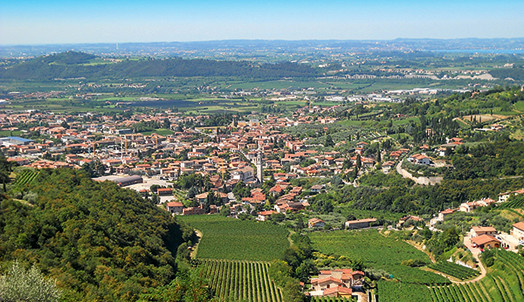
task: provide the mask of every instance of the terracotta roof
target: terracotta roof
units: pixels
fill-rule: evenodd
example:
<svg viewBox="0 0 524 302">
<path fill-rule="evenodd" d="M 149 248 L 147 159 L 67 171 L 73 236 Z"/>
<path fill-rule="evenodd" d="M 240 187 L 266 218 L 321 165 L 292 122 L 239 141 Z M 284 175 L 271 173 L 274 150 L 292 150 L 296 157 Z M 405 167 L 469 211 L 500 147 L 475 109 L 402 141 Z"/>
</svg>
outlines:
<svg viewBox="0 0 524 302">
<path fill-rule="evenodd" d="M 514 227 L 520 230 L 524 231 L 524 221 L 522 222 L 520 222 L 513 224 L 513 228 Z"/>
<path fill-rule="evenodd" d="M 479 226 L 476 226 L 472 227 L 473 230 L 478 233 L 479 232 L 496 232 L 496 229 L 493 227 L 485 227 Z"/>
<path fill-rule="evenodd" d="M 483 245 L 487 243 L 495 241 L 500 243 L 500 241 L 494 237 L 489 235 L 484 235 L 486 234 L 479 236 L 472 239 L 471 238 L 471 242 L 477 245 Z"/>
<path fill-rule="evenodd" d="M 329 288 L 325 290 L 324 289 L 323 296 L 326 296 L 337 293 L 343 294 L 350 295 L 352 294 L 352 290 L 353 289 L 340 286 L 337 287 Z"/>
</svg>

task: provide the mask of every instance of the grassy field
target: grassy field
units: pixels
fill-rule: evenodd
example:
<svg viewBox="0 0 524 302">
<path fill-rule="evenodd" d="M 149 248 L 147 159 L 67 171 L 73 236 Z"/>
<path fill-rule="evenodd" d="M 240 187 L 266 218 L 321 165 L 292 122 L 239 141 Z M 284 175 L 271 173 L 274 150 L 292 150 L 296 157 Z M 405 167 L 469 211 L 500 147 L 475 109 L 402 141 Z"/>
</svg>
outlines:
<svg viewBox="0 0 524 302">
<path fill-rule="evenodd" d="M 348 231 L 318 232 L 310 234 L 310 237 L 316 250 L 326 254 L 330 253 L 347 256 L 351 259 L 361 259 L 365 265 L 378 269 L 384 270 L 390 274 L 395 278 L 405 282 L 416 283 L 447 283 L 450 281 L 439 275 L 416 268 L 407 266 L 401 264 L 402 261 L 412 259 L 420 260 L 429 264 L 431 259 L 424 253 L 411 246 L 403 241 L 381 235 L 377 230 L 363 230 L 361 231 Z"/>
<path fill-rule="evenodd" d="M 184 216 L 179 219 L 202 232 L 203 236 L 198 246 L 197 258 L 202 259 L 217 259 L 240 260 L 265 261 L 270 261 L 274 259 L 280 259 L 283 255 L 285 249 L 289 247 L 289 242 L 287 238 L 288 232 L 285 228 L 268 223 L 248 221 L 244 221 L 215 215 L 197 215 L 193 216 Z"/>
</svg>

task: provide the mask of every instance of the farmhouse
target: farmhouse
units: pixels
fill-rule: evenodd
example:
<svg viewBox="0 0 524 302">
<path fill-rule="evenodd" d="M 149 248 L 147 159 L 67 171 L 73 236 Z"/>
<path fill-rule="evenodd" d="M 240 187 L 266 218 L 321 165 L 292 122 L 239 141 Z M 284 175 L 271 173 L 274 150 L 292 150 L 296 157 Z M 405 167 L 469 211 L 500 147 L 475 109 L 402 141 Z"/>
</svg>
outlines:
<svg viewBox="0 0 524 302">
<path fill-rule="evenodd" d="M 166 205 L 166 210 L 172 214 L 176 214 L 178 215 L 183 213 L 184 205 L 180 202 L 168 202 Z"/>
<path fill-rule="evenodd" d="M 319 277 L 311 279 L 311 284 L 312 290 L 310 293 L 311 296 L 320 296 L 343 297 L 351 297 L 352 293 L 352 288 L 361 288 L 364 277 L 364 273 L 360 271 L 354 271 L 351 269 L 334 269 L 336 270 L 324 271 L 320 271 Z"/>
<path fill-rule="evenodd" d="M 486 227 L 478 226 L 474 226 L 470 231 L 470 233 L 472 237 L 477 237 L 483 235 L 491 235 L 493 236 L 497 234 L 497 230 L 493 227 Z"/>
<path fill-rule="evenodd" d="M 366 228 L 370 227 L 372 223 L 376 222 L 378 220 L 375 218 L 366 218 L 368 219 L 363 219 L 350 221 L 346 221 L 345 225 L 347 229 L 357 229 Z"/>
<path fill-rule="evenodd" d="M 322 220 L 318 218 L 313 218 L 308 220 L 308 228 L 323 228 L 325 226 L 325 222 Z"/>
<path fill-rule="evenodd" d="M 423 154 L 414 154 L 409 157 L 408 160 L 409 161 L 415 164 L 424 165 L 430 165 L 431 163 L 431 159 L 427 156 Z"/>
<path fill-rule="evenodd" d="M 258 214 L 257 219 L 259 221 L 267 221 L 270 216 L 276 213 L 275 211 L 270 210 L 268 211 L 263 211 L 256 213 Z"/>
<path fill-rule="evenodd" d="M 472 238 L 471 241 L 472 242 L 474 247 L 477 247 L 481 249 L 492 248 L 499 248 L 501 242 L 493 236 L 487 235 L 484 234 L 477 237 Z"/>
<path fill-rule="evenodd" d="M 506 202 L 509 197 L 519 195 L 524 193 L 524 187 L 523 189 L 501 193 L 500 192 L 498 202 Z"/>
<path fill-rule="evenodd" d="M 523 221 L 513 224 L 512 234 L 514 238 L 516 238 L 522 244 L 520 245 L 524 245 L 524 221 Z"/>
</svg>

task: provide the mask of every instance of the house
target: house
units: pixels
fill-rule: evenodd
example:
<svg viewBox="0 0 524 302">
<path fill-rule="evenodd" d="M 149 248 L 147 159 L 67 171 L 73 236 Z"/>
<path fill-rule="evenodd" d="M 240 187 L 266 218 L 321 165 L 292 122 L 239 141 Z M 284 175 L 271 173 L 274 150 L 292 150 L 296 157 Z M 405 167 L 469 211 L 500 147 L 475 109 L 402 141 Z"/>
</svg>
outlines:
<svg viewBox="0 0 524 302">
<path fill-rule="evenodd" d="M 512 235 L 515 238 L 519 241 L 521 245 L 524 245 L 524 221 L 523 221 L 513 224 Z"/>
<path fill-rule="evenodd" d="M 310 296 L 350 297 L 352 294 L 352 288 L 358 289 L 362 287 L 365 273 L 358 271 L 354 271 L 351 269 L 334 269 L 336 270 L 320 271 L 319 277 L 311 279 L 311 287 Z"/>
<path fill-rule="evenodd" d="M 308 228 L 323 228 L 325 226 L 325 222 L 322 220 L 318 218 L 312 218 L 308 220 Z"/>
<path fill-rule="evenodd" d="M 397 224 L 397 227 L 402 227 L 406 222 L 411 220 L 412 221 L 419 222 L 424 221 L 423 219 L 417 216 L 407 215 L 409 216 L 402 217 Z"/>
<path fill-rule="evenodd" d="M 263 211 L 256 213 L 258 214 L 257 219 L 259 221 L 267 221 L 270 216 L 276 213 L 275 211 L 270 210 L 268 211 Z"/>
<path fill-rule="evenodd" d="M 459 207 L 459 211 L 466 212 L 470 212 L 477 208 L 479 205 L 475 202 L 474 201 L 472 202 L 462 203 Z"/>
<path fill-rule="evenodd" d="M 454 213 L 456 211 L 453 209 L 448 209 L 444 210 L 440 212 L 439 213 L 438 217 L 440 221 L 444 221 L 445 217 L 449 215 Z"/>
<path fill-rule="evenodd" d="M 168 202 L 166 205 L 166 206 L 167 211 L 173 214 L 179 215 L 183 213 L 184 205 L 180 202 Z"/>
<path fill-rule="evenodd" d="M 370 227 L 372 223 L 376 222 L 378 220 L 375 218 L 366 218 L 368 219 L 363 219 L 350 221 L 346 221 L 345 226 L 348 229 L 357 229 L 366 228 Z"/>
<path fill-rule="evenodd" d="M 232 179 L 245 182 L 253 181 L 255 179 L 254 176 L 254 170 L 252 167 L 246 166 L 247 167 L 240 168 L 236 170 L 231 173 Z"/>
<path fill-rule="evenodd" d="M 205 211 L 203 207 L 201 206 L 197 207 L 192 207 L 184 208 L 182 214 L 183 215 L 200 215 L 205 214 Z"/>
<path fill-rule="evenodd" d="M 477 237 L 483 235 L 489 235 L 494 236 L 497 234 L 497 230 L 493 227 L 485 227 L 479 226 L 475 226 L 471 228 L 470 233 L 472 238 Z"/>
<path fill-rule="evenodd" d="M 483 234 L 477 237 L 472 238 L 471 241 L 473 243 L 473 247 L 476 247 L 481 249 L 492 248 L 499 248 L 501 243 L 499 240 L 492 236 Z"/>
<path fill-rule="evenodd" d="M 411 155 L 408 159 L 411 163 L 422 165 L 429 165 L 432 163 L 430 158 L 427 156 L 423 154 L 413 154 L 415 155 Z"/>
<path fill-rule="evenodd" d="M 393 161 L 386 161 L 386 162 L 382 164 L 382 171 L 384 174 L 388 174 L 391 169 L 395 164 L 395 162 Z"/>
<path fill-rule="evenodd" d="M 512 196 L 515 196 L 524 193 L 524 187 L 523 189 L 501 193 L 499 195 L 498 203 L 508 201 L 506 200 Z"/>
<path fill-rule="evenodd" d="M 314 193 L 319 193 L 322 189 L 323 188 L 322 185 L 313 185 L 310 189 L 311 192 Z"/>
</svg>

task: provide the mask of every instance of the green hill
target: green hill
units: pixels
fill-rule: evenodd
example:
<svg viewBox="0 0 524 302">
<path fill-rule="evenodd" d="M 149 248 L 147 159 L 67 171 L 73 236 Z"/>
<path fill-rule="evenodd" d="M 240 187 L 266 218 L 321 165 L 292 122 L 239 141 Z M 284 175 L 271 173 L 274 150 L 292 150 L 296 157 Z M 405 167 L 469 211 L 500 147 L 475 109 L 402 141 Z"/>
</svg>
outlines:
<svg viewBox="0 0 524 302">
<path fill-rule="evenodd" d="M 182 238 L 182 230 L 170 215 L 133 191 L 119 188 L 116 184 L 109 182 L 94 182 L 82 172 L 67 169 L 63 170 L 42 170 L 34 182 L 27 189 L 37 196 L 36 201 L 29 205 L 5 197 L 0 202 L 0 263 L 4 270 L 10 261 L 17 260 L 24 264 L 35 264 L 44 274 L 57 280 L 57 284 L 65 293 L 64 297 L 66 301 L 133 301 L 148 288 L 168 284 L 175 275 L 176 269 L 174 253 Z"/>
<path fill-rule="evenodd" d="M 111 78 L 119 79 L 133 77 L 148 77 L 159 76 L 164 77 L 168 76 L 181 77 L 208 76 L 232 76 L 262 79 L 279 79 L 285 77 L 312 77 L 317 75 L 316 71 L 308 65 L 285 62 L 273 64 L 262 64 L 239 61 L 222 61 L 199 59 L 182 59 L 178 58 L 160 59 L 143 58 L 135 60 L 125 59 L 121 61 L 108 64 L 86 64 L 99 57 L 83 53 L 75 52 L 68 52 L 54 55 L 41 57 L 5 67 L 0 68 L 0 79 L 13 80 L 51 80 L 57 78 L 77 78 L 82 77 L 90 79 Z"/>
</svg>

